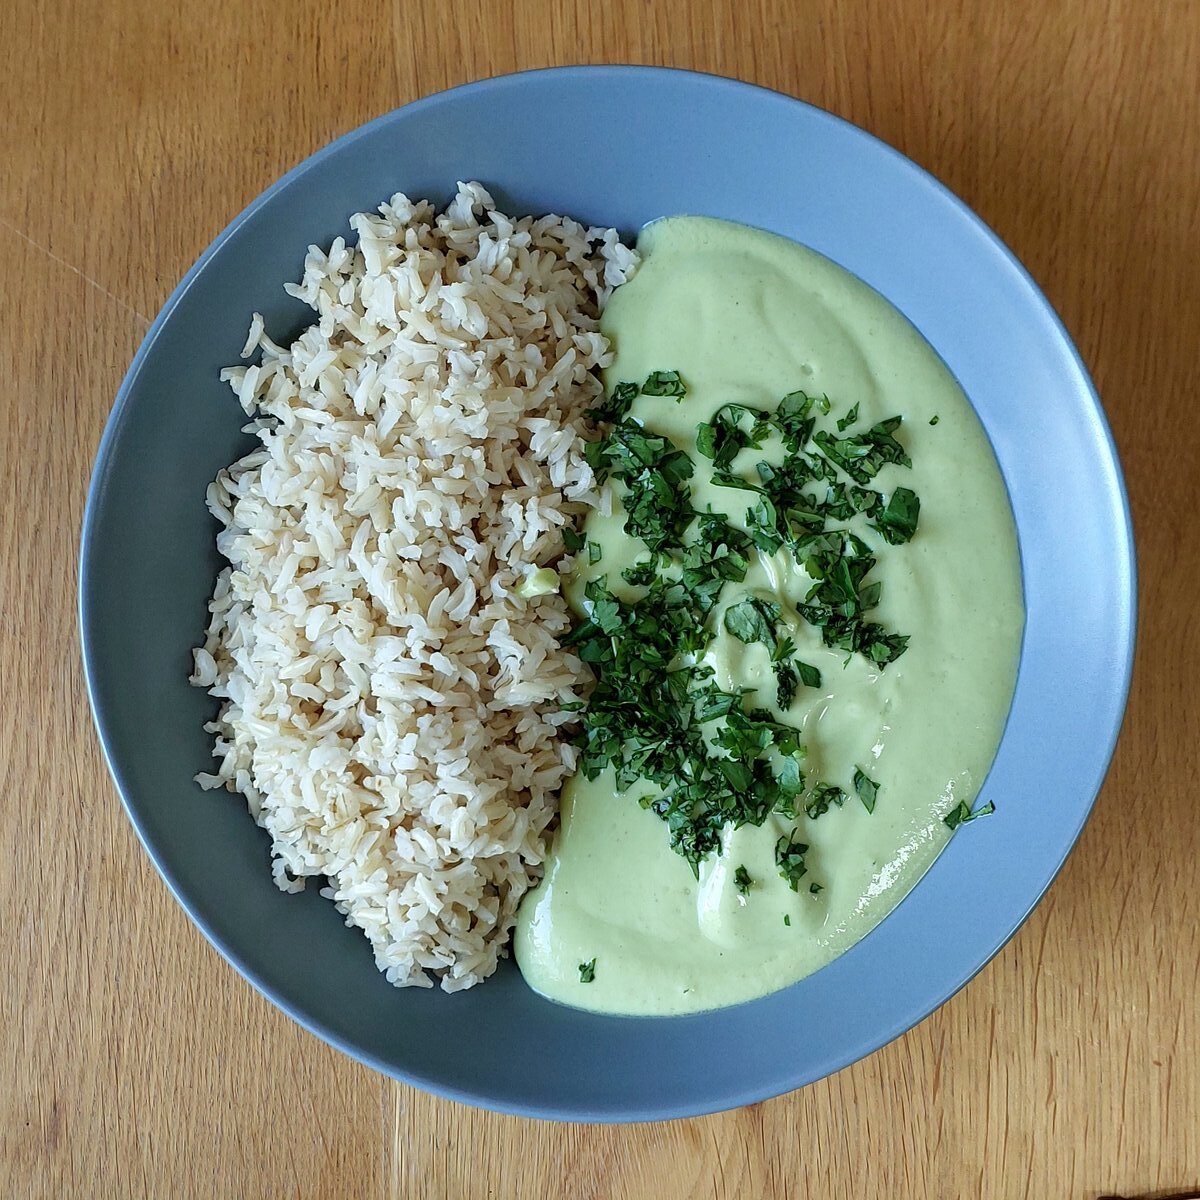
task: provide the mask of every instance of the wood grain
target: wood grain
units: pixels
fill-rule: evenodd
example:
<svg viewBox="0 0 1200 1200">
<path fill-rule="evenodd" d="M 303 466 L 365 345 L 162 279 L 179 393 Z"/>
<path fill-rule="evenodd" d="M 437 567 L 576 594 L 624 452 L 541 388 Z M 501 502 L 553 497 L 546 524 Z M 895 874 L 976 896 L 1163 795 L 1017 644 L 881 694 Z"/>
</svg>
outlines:
<svg viewBox="0 0 1200 1200">
<path fill-rule="evenodd" d="M 1200 337 L 1200 7 L 1188 0 L 928 4 L 927 0 L 724 0 L 424 4 L 253 0 L 11 0 L 0 10 L 0 289 L 0 377 L 5 378 L 0 507 L 0 833 L 6 856 L 0 895 L 0 1193 L 6 1196 L 402 1198 L 612 1197 L 1035 1198 L 1166 1195 L 1200 1190 L 1200 710 L 1194 682 L 1200 654 L 1196 348 Z M 1125 732 L 1094 818 L 1049 897 L 1010 946 L 960 995 L 911 1033 L 836 1077 L 774 1102 L 703 1120 L 621 1128 L 550 1125 L 474 1112 L 386 1081 L 301 1033 L 226 967 L 181 914 L 138 848 L 103 768 L 84 701 L 74 626 L 74 561 L 86 476 L 113 394 L 149 319 L 190 262 L 228 218 L 285 169 L 340 132 L 418 95 L 479 76 L 568 61 L 647 61 L 733 74 L 814 101 L 872 130 L 930 169 L 967 200 L 1019 254 L 1060 310 L 1101 388 L 1127 472 L 1140 549 L 1142 610 L 1139 660 Z"/>
</svg>

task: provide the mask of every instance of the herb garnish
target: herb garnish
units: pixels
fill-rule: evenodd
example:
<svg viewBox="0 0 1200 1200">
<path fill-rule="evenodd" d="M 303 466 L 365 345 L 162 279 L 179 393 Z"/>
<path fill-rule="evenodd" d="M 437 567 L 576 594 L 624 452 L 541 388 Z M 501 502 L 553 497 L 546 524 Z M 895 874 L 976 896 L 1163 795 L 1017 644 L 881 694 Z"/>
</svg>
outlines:
<svg viewBox="0 0 1200 1200">
<path fill-rule="evenodd" d="M 753 548 L 770 555 L 785 547 L 814 582 L 796 612 L 819 630 L 827 646 L 861 654 L 881 668 L 903 653 L 909 639 L 866 618 L 880 600 L 881 584 L 868 578 L 876 562 L 869 545 L 843 524 L 860 515 L 891 545 L 908 541 L 916 530 L 920 503 L 909 489 L 896 487 L 888 497 L 868 486 L 885 464 L 911 465 L 895 434 L 902 421 L 897 416 L 857 432 L 858 405 L 836 422 L 837 434 L 817 428 L 818 416 L 829 413 L 828 399 L 792 391 L 771 412 L 742 404 L 725 404 L 697 429 L 697 451 L 712 460 L 714 482 L 751 493 L 744 533 L 718 513 L 694 511 L 691 490 L 693 463 L 682 449 L 627 415 L 638 394 L 682 399 L 687 390 L 677 371 L 654 371 L 643 384 L 622 383 L 592 415 L 612 424 L 607 436 L 588 445 L 588 461 L 600 476 L 621 482 L 626 532 L 644 543 L 650 554 L 621 571 L 622 580 L 639 591 L 632 600 L 615 596 L 602 576 L 584 588 L 588 616 L 567 639 L 598 678 L 579 729 L 580 767 L 588 779 L 611 767 L 618 792 L 644 780 L 658 789 L 638 801 L 667 823 L 670 843 L 699 877 L 699 862 L 720 848 L 724 828 L 763 823 L 772 813 L 794 820 L 801 808 L 810 820 L 846 803 L 847 791 L 833 784 L 806 782 L 800 732 L 763 709 L 747 709 L 744 689 L 728 692 L 718 687 L 702 657 L 715 634 L 712 614 L 726 583 L 744 581 Z M 737 640 L 766 646 L 776 678 L 776 705 L 786 711 L 800 686 L 820 687 L 821 671 L 799 659 L 777 602 L 744 595 L 721 612 L 721 627 Z M 808 848 L 795 828 L 774 847 L 778 871 L 795 891 L 805 873 Z M 731 472 L 736 455 L 778 434 L 788 452 L 781 464 L 757 463 L 756 483 Z M 857 770 L 853 789 L 870 812 L 878 785 Z M 742 897 L 753 883 L 744 866 L 736 868 L 733 881 Z M 600 547 L 589 544 L 589 563 L 600 561 Z"/>
<path fill-rule="evenodd" d="M 641 386 L 641 393 L 650 396 L 665 396 L 674 398 L 677 402 L 682 400 L 688 393 L 678 371 L 653 371 Z"/>
<path fill-rule="evenodd" d="M 686 395 L 687 389 L 677 371 L 656 371 L 651 373 L 641 385 L 631 382 L 621 382 L 615 385 L 610 395 L 597 406 L 587 411 L 586 416 L 597 422 L 615 423 L 625 418 L 639 394 L 670 397 L 680 402 Z"/>
<path fill-rule="evenodd" d="M 749 563 L 750 543 L 745 534 L 729 525 L 720 515 L 705 513 L 698 517 L 699 536 L 682 554 L 680 564 L 682 569 L 681 582 L 702 614 L 707 614 L 714 604 L 725 582 L 740 582 L 744 579 Z"/>
<path fill-rule="evenodd" d="M 853 779 L 853 784 L 856 792 L 868 813 L 873 813 L 876 801 L 878 789 L 878 784 L 867 776 L 860 768 L 856 768 Z"/>
<path fill-rule="evenodd" d="M 688 481 L 693 473 L 693 465 L 687 454 L 677 448 L 665 437 L 647 432 L 633 420 L 625 419 L 615 426 L 607 438 L 587 445 L 589 463 L 603 475 L 611 474 L 625 485 L 626 492 L 622 499 L 627 515 L 625 527 L 630 534 L 641 539 L 653 552 L 679 545 L 695 514 L 691 507 Z"/>
<path fill-rule="evenodd" d="M 811 818 L 815 819 L 825 814 L 831 806 L 843 807 L 847 795 L 844 790 L 837 786 L 823 783 L 817 785 L 813 790 L 805 807 L 806 814 Z"/>
<path fill-rule="evenodd" d="M 800 879 L 806 874 L 805 857 L 809 848 L 808 845 L 796 841 L 796 829 L 789 835 L 781 836 L 776 843 L 775 856 L 780 875 L 785 879 L 793 891 L 797 891 Z"/>
<path fill-rule="evenodd" d="M 697 876 L 699 862 L 718 847 L 724 825 L 761 824 L 772 811 L 791 817 L 804 786 L 803 751 L 797 730 L 779 722 L 765 710 L 745 710 L 741 692 L 725 692 L 711 681 L 711 669 L 698 661 L 714 634 L 704 622 L 703 599 L 681 581 L 654 575 L 641 598 L 630 601 L 612 595 L 604 578 L 590 581 L 584 589 L 590 615 L 567 639 L 598 676 L 580 728 L 581 770 L 591 779 L 611 765 L 619 792 L 641 779 L 659 785 L 663 794 L 639 801 L 667 822 L 672 847 L 686 858 Z"/>
<path fill-rule="evenodd" d="M 961 801 L 942 819 L 949 829 L 954 830 L 961 825 L 991 814 L 995 811 L 995 804 L 990 800 L 973 811 L 965 801 Z"/>
<path fill-rule="evenodd" d="M 775 603 L 751 597 L 725 610 L 723 621 L 725 630 L 745 644 L 760 642 L 769 645 L 774 642 L 774 628 L 780 617 L 780 607 Z"/>
<path fill-rule="evenodd" d="M 840 468 L 860 485 L 866 485 L 888 462 L 911 467 L 911 462 L 903 448 L 893 435 L 902 423 L 901 416 L 893 416 L 875 425 L 860 435 L 836 438 L 824 431 L 818 432 L 813 437 L 814 442 L 828 460 Z"/>
<path fill-rule="evenodd" d="M 900 544 L 910 540 L 916 530 L 920 506 L 918 497 L 909 488 L 897 487 L 882 510 L 870 524 L 891 544 Z"/>
<path fill-rule="evenodd" d="M 580 977 L 580 982 L 586 984 L 593 982 L 595 977 L 596 957 L 590 960 L 579 964 L 578 969 Z"/>
<path fill-rule="evenodd" d="M 770 414 L 761 409 L 729 402 L 717 410 L 708 422 L 697 426 L 697 451 L 713 461 L 715 470 L 722 471 L 727 470 L 740 450 L 747 447 L 759 448 L 763 438 L 769 435 L 773 424 Z M 747 432 L 741 428 L 740 423 L 745 416 L 753 416 L 754 420 L 751 430 Z"/>
<path fill-rule="evenodd" d="M 773 602 L 754 597 L 749 597 L 724 610 L 723 624 L 726 631 L 745 644 L 761 642 L 770 648 L 771 661 L 777 680 L 776 705 L 783 711 L 791 705 L 798 685 L 802 683 L 807 687 L 820 687 L 821 673 L 816 667 L 794 658 L 795 646 L 791 636 L 778 636 L 775 629 L 781 617 L 780 606 Z"/>
<path fill-rule="evenodd" d="M 586 415 L 591 419 L 598 422 L 615 422 L 624 418 L 641 390 L 636 383 L 621 382 L 614 387 L 609 397 L 598 406 L 587 411 Z"/>
<path fill-rule="evenodd" d="M 800 680 L 806 687 L 819 688 L 822 682 L 821 672 L 816 667 L 798 660 L 794 665 L 798 673 Z"/>
<path fill-rule="evenodd" d="M 898 486 L 888 498 L 867 486 L 886 464 L 912 465 L 894 434 L 903 421 L 899 416 L 889 418 L 860 433 L 846 433 L 858 416 L 858 404 L 836 423 L 839 436 L 816 428 L 815 411 L 828 412 L 828 400 L 797 391 L 785 396 L 773 413 L 746 405 L 724 404 L 697 432 L 697 451 L 712 460 L 715 483 L 757 494 L 745 515 L 749 538 L 761 552 L 772 555 L 785 546 L 815 582 L 798 612 L 804 619 L 820 629 L 826 646 L 862 654 L 881 669 L 903 654 L 908 636 L 888 632 L 865 617 L 880 601 L 881 585 L 867 579 L 876 562 L 869 546 L 849 529 L 832 527 L 829 522 L 844 522 L 861 513 L 872 516 L 871 526 L 893 545 L 909 541 L 917 529 L 920 502 L 912 490 Z M 740 450 L 758 447 L 772 429 L 780 434 L 789 453 L 782 464 L 757 463 L 757 484 L 731 472 L 732 463 Z M 785 672 L 780 694 L 787 697 L 792 685 Z"/>
</svg>

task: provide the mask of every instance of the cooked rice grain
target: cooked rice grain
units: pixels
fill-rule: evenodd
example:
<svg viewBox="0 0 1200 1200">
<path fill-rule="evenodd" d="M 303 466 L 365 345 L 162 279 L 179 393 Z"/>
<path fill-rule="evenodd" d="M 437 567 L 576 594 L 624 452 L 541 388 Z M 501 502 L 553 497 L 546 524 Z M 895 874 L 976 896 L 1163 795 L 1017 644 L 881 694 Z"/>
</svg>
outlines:
<svg viewBox="0 0 1200 1200">
<path fill-rule="evenodd" d="M 286 286 L 319 316 L 288 349 L 272 343 L 256 313 L 242 357 L 261 351 L 261 364 L 224 370 L 262 446 L 218 475 L 206 497 L 222 527 L 216 545 L 229 563 L 218 578 L 192 682 L 224 701 L 212 732 L 218 768 L 199 782 L 244 793 L 253 817 L 271 836 L 275 880 L 284 891 L 301 891 L 306 877 L 326 877 L 322 894 L 369 937 L 379 967 L 393 984 L 463 989 L 489 976 L 504 951 L 520 899 L 539 877 L 559 789 L 575 765 L 575 751 L 560 732 L 589 675 L 576 656 L 557 643 L 571 623 L 558 593 L 523 600 L 516 589 L 529 570 L 565 564 L 562 531 L 604 500 L 586 459 L 584 411 L 602 395 L 597 372 L 611 357 L 597 320 L 608 295 L 637 265 L 612 229 L 585 228 L 561 216 L 509 219 L 478 183 L 468 183 L 442 215 L 399 194 L 375 213 L 352 217 L 357 247 L 337 238 L 327 253 L 310 246 L 301 283 Z"/>
</svg>

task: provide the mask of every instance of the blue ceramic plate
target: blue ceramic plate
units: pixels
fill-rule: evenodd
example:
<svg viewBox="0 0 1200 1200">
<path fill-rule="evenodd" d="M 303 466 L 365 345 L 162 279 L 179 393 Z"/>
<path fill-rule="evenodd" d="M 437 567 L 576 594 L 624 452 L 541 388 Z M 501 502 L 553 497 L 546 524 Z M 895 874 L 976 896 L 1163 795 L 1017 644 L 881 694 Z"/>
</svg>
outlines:
<svg viewBox="0 0 1200 1200">
<path fill-rule="evenodd" d="M 134 826 L 167 884 L 206 936 L 256 987 L 312 1032 L 375 1068 L 448 1097 L 516 1113 L 595 1122 L 696 1115 L 765 1099 L 832 1073 L 901 1034 L 959 989 L 1012 935 L 1051 882 L 1079 834 L 1109 763 L 1124 707 L 1133 651 L 1135 571 L 1128 507 L 1110 433 L 1082 363 L 1050 305 L 1010 253 L 964 205 L 910 161 L 855 127 L 793 99 L 725 79 L 658 69 L 599 67 L 551 70 L 488 80 L 415 102 L 342 138 L 285 176 L 224 230 L 172 294 L 141 346 L 118 395 L 95 466 L 82 537 L 80 614 L 88 689 L 107 759 Z M 191 778 L 209 765 L 210 698 L 186 683 L 218 565 L 204 491 L 218 470 L 247 450 L 242 414 L 217 372 L 237 359 L 253 309 L 276 337 L 304 326 L 312 314 L 281 289 L 300 274 L 306 247 L 348 233 L 346 219 L 399 191 L 445 203 L 458 179 L 481 179 L 507 212 L 562 212 L 632 234 L 653 218 L 684 212 L 734 219 L 798 239 L 856 273 L 907 314 L 956 374 L 989 433 L 1009 488 L 1019 534 L 1028 617 L 1013 710 L 982 800 L 996 800 L 997 815 L 958 836 L 906 900 L 870 935 L 818 974 L 765 999 L 709 1014 L 667 1019 L 601 1018 L 541 1001 L 508 963 L 485 985 L 461 995 L 391 988 L 374 968 L 367 941 L 311 889 L 300 897 L 281 894 L 270 879 L 267 837 L 228 792 L 203 793 Z"/>
</svg>

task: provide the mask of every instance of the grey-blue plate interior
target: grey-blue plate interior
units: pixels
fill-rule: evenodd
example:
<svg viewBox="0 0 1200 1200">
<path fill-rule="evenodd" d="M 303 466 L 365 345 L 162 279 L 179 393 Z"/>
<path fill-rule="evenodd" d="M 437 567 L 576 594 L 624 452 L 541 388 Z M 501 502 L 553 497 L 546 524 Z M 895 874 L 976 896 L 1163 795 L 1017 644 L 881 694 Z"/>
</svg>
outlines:
<svg viewBox="0 0 1200 1200">
<path fill-rule="evenodd" d="M 488 80 L 417 101 L 350 133 L 297 167 L 238 216 L 183 279 L 152 326 L 122 385 L 99 451 L 86 512 L 80 562 L 80 616 L 87 684 L 107 760 L 139 838 L 174 894 L 209 940 L 254 986 L 315 1034 L 380 1071 L 451 1098 L 518 1114 L 587 1121 L 642 1120 L 698 1114 L 758 1101 L 813 1081 L 875 1050 L 923 1018 L 971 978 L 1009 939 L 1053 879 L 1080 832 L 1108 766 L 1122 718 L 1131 669 L 1136 589 L 1131 527 L 1120 469 L 1104 417 L 1083 365 L 1052 308 L 1008 250 L 961 202 L 911 162 L 861 130 L 797 100 L 722 78 L 645 67 L 562 68 Z M 874 932 L 816 975 L 765 999 L 712 1013 L 668 1019 L 607 1018 L 554 1005 L 532 994 L 510 962 L 485 984 L 461 995 L 391 987 L 375 969 L 367 941 L 311 889 L 299 897 L 280 893 L 271 881 L 267 840 L 236 795 L 200 791 L 192 776 L 209 768 L 212 700 L 186 683 L 219 563 L 203 495 L 215 473 L 248 449 L 243 414 L 217 373 L 237 360 L 254 309 L 277 340 L 300 331 L 312 314 L 281 289 L 300 275 L 306 246 L 349 234 L 347 219 L 400 191 L 445 203 L 458 180 L 479 178 L 508 212 L 562 212 L 632 234 L 651 219 L 683 211 L 737 220 L 781 233 L 819 250 L 875 287 L 912 321 L 951 367 L 980 415 L 1000 461 L 1018 526 L 1028 616 L 1016 693 L 1002 744 L 980 800 L 995 800 L 996 815 L 961 831 L 912 893 Z"/>
</svg>

